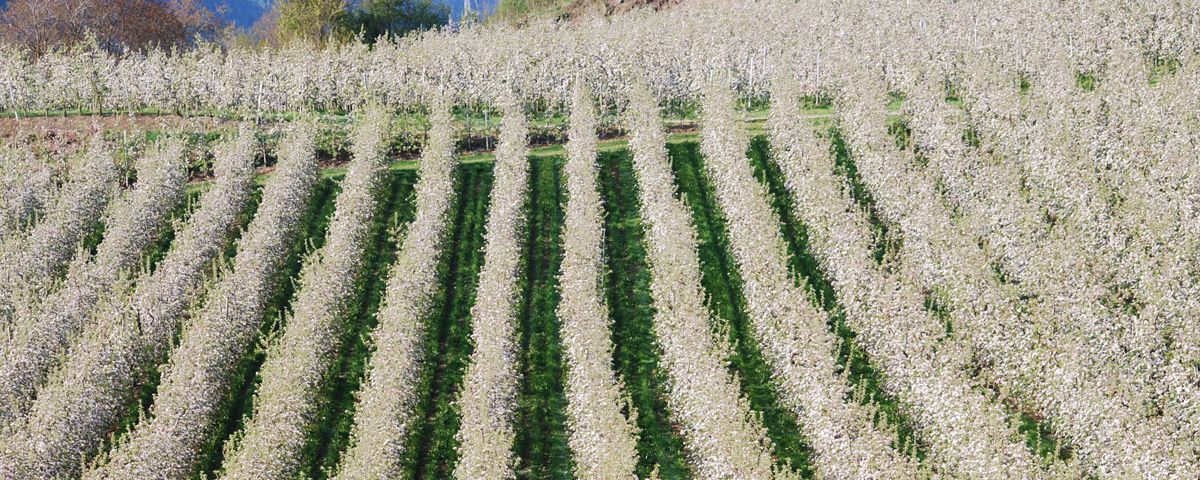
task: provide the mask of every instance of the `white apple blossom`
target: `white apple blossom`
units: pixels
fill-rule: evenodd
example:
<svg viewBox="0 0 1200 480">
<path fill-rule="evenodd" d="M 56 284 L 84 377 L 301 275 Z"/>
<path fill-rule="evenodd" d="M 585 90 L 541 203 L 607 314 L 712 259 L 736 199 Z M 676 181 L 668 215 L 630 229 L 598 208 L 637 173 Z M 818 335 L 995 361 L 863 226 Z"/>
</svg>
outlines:
<svg viewBox="0 0 1200 480">
<path fill-rule="evenodd" d="M 878 267 L 872 259 L 869 221 L 848 193 L 843 180 L 835 176 L 829 139 L 818 139 L 810 127 L 784 110 L 771 112 L 770 127 L 772 146 L 794 202 L 797 217 L 807 225 L 813 252 L 832 283 L 840 305 L 846 310 L 848 324 L 860 334 L 861 344 L 884 375 L 883 387 L 897 397 L 913 417 L 922 439 L 928 443 L 934 465 L 947 474 L 979 478 L 1045 478 L 1049 475 L 1019 440 L 1015 429 L 1006 423 L 1003 410 L 974 389 L 965 373 L 968 357 L 956 343 L 943 341 L 945 327 L 926 312 L 917 290 L 897 276 Z M 796 98 L 782 93 L 775 98 Z"/>
<path fill-rule="evenodd" d="M 504 113 L 499 144 L 496 151 L 495 180 L 489 205 L 483 263 L 479 274 L 475 303 L 471 308 L 473 350 L 463 380 L 461 395 L 456 402 L 461 412 L 461 426 L 455 438 L 460 442 L 458 463 L 453 470 L 456 479 L 502 479 L 515 478 L 512 448 L 515 437 L 512 421 L 516 411 L 519 376 L 517 369 L 516 308 L 519 293 L 518 278 L 522 255 L 521 234 L 525 224 L 523 208 L 527 197 L 529 163 L 527 122 L 521 104 L 509 96 L 502 96 L 500 105 Z"/>
<path fill-rule="evenodd" d="M 0 241 L 23 234 L 28 227 L 52 200 L 56 189 L 55 169 L 51 163 L 37 158 L 27 151 L 12 147 L 5 147 L 0 152 Z"/>
<path fill-rule="evenodd" d="M 223 250 L 250 198 L 253 185 L 253 154 L 256 143 L 252 132 L 244 129 L 236 140 L 218 150 L 214 167 L 216 178 L 187 222 L 179 226 L 171 249 L 153 272 L 141 275 L 133 292 L 121 281 L 108 290 L 92 314 L 98 321 L 91 322 L 71 347 L 63 365 L 40 390 L 27 417 L 10 436 L 0 439 L 0 478 L 50 479 L 77 476 L 82 462 L 94 455 L 133 398 L 134 389 L 162 359 L 181 323 L 186 309 L 199 296 L 206 270 Z"/>
<path fill-rule="evenodd" d="M 740 393 L 737 380 L 723 366 L 731 348 L 724 339 L 715 336 L 701 285 L 696 233 L 688 209 L 677 196 L 666 149 L 666 138 L 657 102 L 644 85 L 634 84 L 625 121 L 631 133 L 630 144 L 639 191 L 641 219 L 646 227 L 647 260 L 651 271 L 651 294 L 655 311 L 653 330 L 667 378 L 667 404 L 674 420 L 680 424 L 685 449 L 699 476 L 706 478 L 788 478 L 791 472 L 775 471 L 771 459 L 772 444 L 759 417 L 752 412 L 748 402 Z"/>
<path fill-rule="evenodd" d="M 44 217 L 26 235 L 6 238 L 0 246 L 0 332 L 6 332 L 2 339 L 5 347 L 0 353 L 6 355 L 10 344 L 19 340 L 10 338 L 15 315 L 33 315 L 42 294 L 53 285 L 54 281 L 79 250 L 80 243 L 94 228 L 118 190 L 117 182 L 118 170 L 107 145 L 96 135 L 85 153 L 71 169 L 70 176 Z"/>
<path fill-rule="evenodd" d="M 325 244 L 308 258 L 298 281 L 299 288 L 290 313 L 283 320 L 283 331 L 277 342 L 270 346 L 259 375 L 262 379 L 256 391 L 253 412 L 226 457 L 222 477 L 231 479 L 254 478 L 294 478 L 299 472 L 305 444 L 317 418 L 321 391 L 338 353 L 346 312 L 352 303 L 355 284 L 362 270 L 364 253 L 370 243 L 371 228 L 377 209 L 377 196 L 389 165 L 388 146 L 391 112 L 376 107 L 367 109 L 354 131 L 353 156 L 336 201 Z"/>
<path fill-rule="evenodd" d="M 802 431 L 816 453 L 815 468 L 827 479 L 909 479 L 924 476 L 915 462 L 892 448 L 889 439 L 872 425 L 871 413 L 849 397 L 849 388 L 840 373 L 834 355 L 838 340 L 826 327 L 827 316 L 812 303 L 803 287 L 792 282 L 787 266 L 787 249 L 778 227 L 779 217 L 772 211 L 766 190 L 756 179 L 745 153 L 750 141 L 735 114 L 733 90 L 719 80 L 713 80 L 708 87 L 702 103 L 704 110 L 701 146 L 706 170 L 713 183 L 718 203 L 727 220 L 732 251 L 740 273 L 755 338 L 772 369 L 782 403 L 796 413 Z M 778 87 L 773 114 L 797 116 L 798 99 Z"/>
<path fill-rule="evenodd" d="M 385 298 L 377 316 L 378 324 L 371 336 L 372 352 L 363 385 L 358 393 L 351 446 L 344 455 L 337 474 L 340 479 L 374 479 L 397 478 L 403 474 L 400 459 L 407 435 L 412 426 L 412 411 L 418 399 L 415 387 L 419 381 L 424 330 L 423 318 L 429 313 L 439 283 L 437 273 L 439 260 L 443 255 L 455 184 L 454 132 L 449 104 L 436 100 L 431 108 L 431 131 L 420 160 L 420 179 L 416 187 L 416 217 L 407 229 L 390 272 Z"/>
<path fill-rule="evenodd" d="M 595 107 L 589 89 L 576 85 L 571 106 L 570 137 L 567 145 L 568 160 L 564 168 L 568 198 L 565 207 L 563 239 L 564 251 L 559 278 L 561 297 L 557 313 L 562 323 L 562 340 L 567 368 L 565 384 L 567 403 L 569 442 L 574 455 L 575 475 L 582 479 L 634 479 L 638 460 L 636 427 L 631 420 L 637 414 L 627 400 L 624 384 L 615 374 L 612 367 L 614 346 L 611 337 L 611 321 L 601 284 L 604 273 L 602 203 L 597 186 L 597 140 Z"/>
<path fill-rule="evenodd" d="M 212 434 L 216 415 L 237 363 L 250 347 L 264 319 L 266 304 L 274 291 L 276 274 L 282 266 L 318 176 L 315 154 L 315 122 L 305 119 L 292 126 L 282 145 L 277 169 L 264 188 L 263 201 L 244 236 L 238 241 L 238 253 L 233 261 L 233 269 L 211 288 L 203 305 L 187 325 L 163 372 L 150 415 L 136 425 L 127 441 L 116 446 L 103 464 L 84 473 L 83 479 L 190 479 L 201 446 Z"/>
<path fill-rule="evenodd" d="M 0 369 L 0 422 L 7 423 L 24 416 L 35 393 L 75 336 L 93 321 L 92 310 L 113 284 L 137 267 L 144 253 L 158 238 L 159 232 L 168 222 L 171 211 L 183 197 L 183 188 L 187 178 L 182 143 L 171 141 L 139 161 L 137 185 L 118 201 L 106 219 L 104 237 L 93 255 L 76 256 L 62 285 L 44 298 L 34 312 L 16 317 L 13 328 L 14 336 Z"/>
</svg>

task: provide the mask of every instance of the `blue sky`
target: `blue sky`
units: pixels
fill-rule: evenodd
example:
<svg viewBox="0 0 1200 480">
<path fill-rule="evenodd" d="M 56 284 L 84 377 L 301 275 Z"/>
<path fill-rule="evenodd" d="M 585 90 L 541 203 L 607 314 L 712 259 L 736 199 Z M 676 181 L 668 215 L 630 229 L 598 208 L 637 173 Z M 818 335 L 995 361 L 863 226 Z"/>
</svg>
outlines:
<svg viewBox="0 0 1200 480">
<path fill-rule="evenodd" d="M 238 26 L 249 27 L 265 12 L 269 9 L 272 0 L 203 0 L 211 9 L 223 4 L 228 7 L 227 18 L 234 21 Z M 445 4 L 451 7 L 455 18 L 459 17 L 463 8 L 463 0 L 434 0 L 435 3 Z M 490 9 L 495 5 L 496 0 L 471 0 L 472 7 L 477 9 L 481 8 Z M 6 0 L 0 0 L 1 5 Z"/>
</svg>

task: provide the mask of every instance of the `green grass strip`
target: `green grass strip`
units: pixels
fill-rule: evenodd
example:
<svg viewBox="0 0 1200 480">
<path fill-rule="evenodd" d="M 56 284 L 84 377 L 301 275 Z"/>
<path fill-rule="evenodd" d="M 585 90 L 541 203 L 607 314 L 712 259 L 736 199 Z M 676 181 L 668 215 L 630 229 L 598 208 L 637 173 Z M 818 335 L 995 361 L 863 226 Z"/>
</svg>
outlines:
<svg viewBox="0 0 1200 480">
<path fill-rule="evenodd" d="M 530 188 L 526 207 L 527 217 L 523 288 L 523 302 L 519 309 L 519 364 L 521 380 L 514 426 L 516 433 L 514 449 L 518 463 L 516 472 L 519 479 L 573 479 L 572 455 L 567 439 L 564 359 L 560 335 L 561 327 L 556 311 L 560 298 L 557 277 L 563 253 L 561 233 L 564 221 L 563 200 L 562 157 L 531 159 Z"/>
<path fill-rule="evenodd" d="M 210 443 L 203 449 L 197 469 L 196 478 L 214 477 L 224 461 L 224 446 L 234 433 L 240 430 L 253 411 L 253 397 L 261 379 L 257 374 L 266 356 L 265 341 L 275 335 L 297 287 L 295 280 L 300 271 L 306 255 L 323 245 L 327 228 L 331 219 L 335 204 L 334 200 L 341 187 L 329 178 L 319 182 L 315 188 L 300 230 L 293 241 L 286 264 L 276 275 L 276 292 L 265 310 L 267 318 L 263 323 L 256 343 L 239 363 L 219 418 L 222 418 Z"/>
<path fill-rule="evenodd" d="M 436 306 L 427 320 L 421 381 L 417 386 L 419 404 L 414 415 L 414 426 L 408 439 L 404 463 L 409 479 L 440 479 L 451 478 L 457 458 L 455 437 L 460 423 L 460 416 L 453 403 L 459 392 L 472 349 L 470 342 L 470 309 L 474 302 L 477 278 L 482 263 L 483 235 L 488 201 L 493 181 L 492 164 L 460 164 L 459 171 L 459 186 L 447 252 L 439 268 L 443 286 L 432 304 Z"/>
<path fill-rule="evenodd" d="M 882 264 L 885 257 L 895 252 L 898 247 L 895 234 L 889 234 L 888 225 L 882 221 L 875 207 L 875 202 L 862 180 L 852 159 L 847 142 L 839 130 L 835 127 L 831 127 L 825 133 L 830 137 L 835 156 L 835 173 L 845 177 L 849 185 L 851 197 L 860 205 L 864 207 L 874 234 L 873 242 L 874 258 L 877 264 Z"/>
<path fill-rule="evenodd" d="M 321 395 L 323 399 L 312 436 L 304 452 L 305 463 L 309 470 L 307 478 L 321 480 L 326 479 L 336 466 L 342 452 L 348 445 L 355 407 L 355 394 L 363 379 L 369 354 L 369 336 L 376 323 L 376 315 L 385 292 L 390 267 L 395 258 L 398 245 L 396 231 L 413 220 L 415 212 L 414 190 L 418 175 L 413 171 L 393 171 L 385 183 L 371 230 L 374 246 L 366 250 L 361 274 L 357 282 L 355 292 L 356 304 L 343 320 L 341 350 L 337 361 L 331 368 L 329 380 Z"/>
<path fill-rule="evenodd" d="M 847 325 L 843 309 L 838 305 L 832 285 L 823 272 L 818 262 L 809 249 L 806 227 L 795 216 L 791 197 L 784 184 L 782 172 L 770 157 L 768 140 L 761 135 L 752 140 L 749 156 L 759 179 L 767 188 L 772 198 L 773 208 L 781 218 L 780 227 L 790 254 L 790 269 L 797 280 L 803 279 L 812 291 L 816 301 L 830 316 L 830 327 L 842 340 L 837 356 L 837 362 L 841 367 L 849 369 L 848 380 L 861 394 L 862 405 L 873 405 L 877 410 L 875 424 L 888 427 L 896 432 L 897 436 L 893 446 L 899 451 L 913 455 L 923 461 L 927 452 L 915 436 L 913 420 L 900 409 L 898 400 L 882 389 L 882 374 L 871 363 L 865 351 L 857 345 L 856 333 Z"/>
<path fill-rule="evenodd" d="M 159 233 L 159 237 L 147 250 L 143 256 L 141 265 L 148 271 L 153 272 L 158 263 L 166 256 L 176 236 L 176 227 L 189 219 L 200 196 L 198 192 L 185 192 L 183 200 L 170 213 L 167 221 L 162 227 Z"/>
<path fill-rule="evenodd" d="M 661 479 L 681 479 L 694 477 L 687 463 L 677 425 L 671 422 L 665 400 L 665 373 L 658 368 L 658 350 L 653 331 L 654 312 L 649 287 L 650 278 L 645 256 L 644 234 L 639 215 L 636 183 L 632 167 L 632 157 L 628 151 L 609 151 L 600 153 L 600 187 L 607 213 L 605 217 L 605 252 L 610 268 L 606 281 L 607 301 L 613 320 L 614 370 L 621 375 L 637 413 L 637 426 L 640 430 L 637 449 L 640 460 L 636 471 L 639 478 L 648 478 L 655 469 Z"/>
<path fill-rule="evenodd" d="M 679 191 L 691 210 L 699 241 L 698 246 L 702 276 L 701 281 L 708 298 L 707 306 L 720 324 L 726 325 L 733 351 L 729 359 L 731 371 L 739 377 L 742 394 L 748 399 L 753 410 L 761 414 L 768 436 L 774 444 L 774 456 L 777 466 L 795 471 L 807 478 L 812 478 L 811 448 L 807 445 L 800 432 L 796 416 L 779 402 L 778 393 L 772 379 L 770 366 L 764 360 L 752 332 L 742 293 L 743 283 L 729 249 L 729 242 L 726 222 L 713 197 L 713 186 L 703 171 L 702 156 L 697 143 L 668 145 L 668 150 Z"/>
</svg>

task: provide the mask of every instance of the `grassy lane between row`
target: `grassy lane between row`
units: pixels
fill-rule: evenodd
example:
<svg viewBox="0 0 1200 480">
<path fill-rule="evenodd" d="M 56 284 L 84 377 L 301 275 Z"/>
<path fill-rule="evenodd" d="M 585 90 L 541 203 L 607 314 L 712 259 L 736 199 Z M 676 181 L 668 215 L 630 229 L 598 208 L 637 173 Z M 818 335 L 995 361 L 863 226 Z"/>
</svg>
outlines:
<svg viewBox="0 0 1200 480">
<path fill-rule="evenodd" d="M 781 219 L 780 228 L 790 254 L 790 268 L 796 280 L 808 286 L 816 303 L 829 314 L 829 327 L 841 340 L 837 355 L 838 366 L 848 369 L 847 378 L 856 391 L 857 401 L 864 405 L 872 406 L 876 410 L 875 423 L 878 427 L 895 432 L 894 448 L 922 460 L 927 453 L 915 436 L 912 419 L 901 410 L 898 400 L 882 389 L 882 373 L 872 365 L 865 351 L 856 344 L 857 333 L 847 325 L 844 312 L 837 302 L 831 282 L 826 277 L 809 248 L 806 227 L 794 216 L 793 201 L 785 186 L 782 173 L 771 157 L 769 143 L 765 137 L 757 136 L 752 140 L 749 157 L 759 179 L 767 188 L 772 199 L 772 206 Z"/>
<path fill-rule="evenodd" d="M 529 195 L 526 208 L 527 216 L 523 301 L 518 312 L 519 368 L 521 379 L 514 427 L 516 434 L 514 449 L 518 463 L 516 470 L 517 477 L 523 479 L 573 479 L 572 455 L 567 440 L 564 360 L 560 334 L 561 326 L 556 311 L 560 298 L 557 276 L 563 253 L 561 232 L 564 220 L 563 199 L 562 157 L 531 159 Z"/>
<path fill-rule="evenodd" d="M 796 416 L 780 403 L 769 365 L 764 360 L 752 332 L 742 292 L 743 284 L 729 249 L 729 241 L 724 218 L 712 195 L 712 184 L 704 174 L 699 144 L 673 144 L 668 149 L 680 194 L 691 209 L 698 236 L 698 246 L 702 275 L 701 281 L 708 298 L 708 306 L 717 324 L 714 332 L 728 340 L 732 347 L 732 356 L 728 359 L 730 371 L 739 377 L 742 394 L 749 400 L 751 408 L 761 416 L 769 437 L 775 445 L 773 455 L 778 467 L 794 471 L 806 478 L 812 478 L 811 450 L 801 435 Z"/>
<path fill-rule="evenodd" d="M 343 337 L 338 358 L 329 373 L 329 380 L 321 393 L 322 402 L 313 433 L 304 451 L 304 464 L 308 466 L 308 479 L 324 480 L 334 471 L 342 451 L 347 447 L 354 413 L 355 395 L 362 381 L 369 353 L 369 336 L 376 323 L 375 317 L 385 292 L 389 269 L 395 258 L 399 231 L 415 218 L 414 190 L 417 179 L 416 171 L 392 171 L 381 192 L 378 208 L 371 230 L 372 246 L 364 252 L 363 271 L 356 282 L 355 295 L 356 303 L 342 320 Z"/>
<path fill-rule="evenodd" d="M 863 207 L 873 231 L 873 236 L 874 259 L 877 264 L 884 265 L 885 258 L 894 254 L 899 247 L 898 242 L 898 233 L 889 231 L 889 226 L 883 222 L 875 207 L 875 201 L 859 175 L 856 165 L 851 157 L 848 145 L 843 135 L 835 128 L 831 127 L 824 132 L 830 137 L 835 157 L 835 172 L 845 178 L 849 189 L 850 195 L 859 205 Z"/>
<path fill-rule="evenodd" d="M 219 416 L 222 420 L 209 444 L 203 450 L 197 470 L 197 478 L 212 477 L 219 470 L 224 460 L 224 446 L 231 436 L 242 429 L 253 410 L 254 394 L 261 380 L 257 374 L 266 356 L 266 347 L 282 328 L 281 321 L 296 290 L 296 279 L 307 255 L 321 247 L 334 209 L 334 201 L 341 187 L 331 179 L 324 179 L 316 185 L 303 220 L 301 229 L 293 241 L 285 266 L 276 275 L 276 293 L 267 304 L 267 317 L 260 330 L 256 344 L 240 362 L 234 375 L 231 389 L 227 394 Z"/>
<path fill-rule="evenodd" d="M 605 216 L 605 255 L 609 263 L 609 272 L 606 279 L 607 302 L 613 319 L 614 369 L 623 379 L 636 412 L 636 425 L 640 431 L 637 447 L 639 462 L 636 473 L 641 478 L 647 478 L 655 471 L 663 480 L 692 478 L 693 474 L 686 460 L 678 425 L 671 422 L 665 399 L 665 373 L 658 368 L 659 349 L 654 337 L 653 322 L 654 313 L 649 286 L 650 278 L 645 256 L 644 233 L 638 210 L 637 192 L 630 153 L 626 150 L 601 152 L 599 185 L 607 212 Z"/>
<path fill-rule="evenodd" d="M 183 200 L 173 209 L 159 233 L 159 238 L 148 248 L 139 265 L 146 271 L 152 273 L 162 259 L 166 256 L 174 241 L 176 234 L 176 227 L 181 225 L 188 220 L 196 207 L 200 196 L 200 192 L 189 192 L 184 195 Z"/>
<path fill-rule="evenodd" d="M 406 478 L 419 479 L 451 479 L 457 457 L 455 437 L 460 421 L 455 401 L 459 392 L 472 349 L 470 342 L 470 309 L 474 302 L 477 279 L 482 261 L 483 236 L 488 202 L 493 181 L 492 164 L 462 164 L 459 168 L 459 184 L 451 231 L 439 270 L 442 287 L 432 303 L 434 307 L 427 320 L 421 379 L 417 387 L 418 406 L 413 415 L 413 427 L 406 443 L 404 464 L 407 471 Z"/>
</svg>

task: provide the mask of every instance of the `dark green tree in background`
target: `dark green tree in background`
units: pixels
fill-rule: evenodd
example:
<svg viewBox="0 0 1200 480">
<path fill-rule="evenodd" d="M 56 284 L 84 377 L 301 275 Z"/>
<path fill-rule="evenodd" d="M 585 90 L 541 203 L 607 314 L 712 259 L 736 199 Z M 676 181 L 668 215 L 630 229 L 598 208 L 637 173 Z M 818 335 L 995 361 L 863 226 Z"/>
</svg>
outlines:
<svg viewBox="0 0 1200 480">
<path fill-rule="evenodd" d="M 448 6 L 435 4 L 431 0 L 365 0 L 350 7 L 345 15 L 341 17 L 340 33 L 346 37 L 361 35 L 365 42 L 374 43 L 379 37 L 387 35 L 398 37 L 410 32 L 443 26 L 448 23 L 450 12 Z"/>
</svg>

